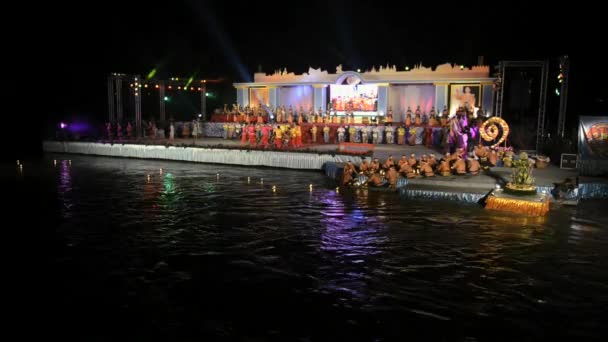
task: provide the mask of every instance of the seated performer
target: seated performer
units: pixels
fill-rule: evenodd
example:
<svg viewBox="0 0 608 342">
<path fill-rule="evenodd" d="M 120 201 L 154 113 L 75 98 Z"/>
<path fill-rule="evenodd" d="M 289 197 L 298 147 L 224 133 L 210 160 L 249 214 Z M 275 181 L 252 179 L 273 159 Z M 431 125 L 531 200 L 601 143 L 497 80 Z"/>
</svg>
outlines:
<svg viewBox="0 0 608 342">
<path fill-rule="evenodd" d="M 386 174 L 386 178 L 388 179 L 389 187 L 393 189 L 395 189 L 398 178 L 398 173 L 395 169 L 394 165 L 392 165 L 389 169 Z"/>
<path fill-rule="evenodd" d="M 402 164 L 401 165 L 398 172 L 409 179 L 415 178 L 416 176 L 416 174 L 414 170 L 409 164 L 409 163 L 406 162 Z"/>
<path fill-rule="evenodd" d="M 435 154 L 431 153 L 429 156 L 429 160 L 428 161 L 429 165 L 433 168 L 435 168 L 437 164 L 437 160 L 436 159 Z"/>
<path fill-rule="evenodd" d="M 450 176 L 451 174 L 451 172 L 450 163 L 448 159 L 442 159 L 437 170 L 441 175 L 442 176 Z"/>
<path fill-rule="evenodd" d="M 488 156 L 488 161 L 491 167 L 496 166 L 498 160 L 498 156 L 496 150 L 492 149 L 490 149 Z"/>
<path fill-rule="evenodd" d="M 412 153 L 408 159 L 408 165 L 409 163 L 410 167 L 415 168 L 417 164 L 417 160 L 416 155 L 415 153 Z"/>
<path fill-rule="evenodd" d="M 366 158 L 363 158 L 362 162 L 361 162 L 359 167 L 360 171 L 360 173 L 365 174 L 367 174 L 368 173 L 370 169 L 370 165 L 367 160 Z"/>
<path fill-rule="evenodd" d="M 468 172 L 472 175 L 479 175 L 481 168 L 481 166 L 479 162 L 475 156 L 471 154 L 469 159 L 467 160 L 467 164 Z"/>
<path fill-rule="evenodd" d="M 378 160 L 378 158 L 374 158 L 370 166 L 370 171 L 374 172 L 378 172 L 380 169 L 380 164 Z"/>
<path fill-rule="evenodd" d="M 390 155 L 383 165 L 383 168 L 386 170 L 390 169 L 390 167 L 394 166 L 394 163 L 392 155 Z"/>
<path fill-rule="evenodd" d="M 355 167 L 350 160 L 349 162 L 344 166 L 343 173 L 342 181 L 342 185 L 346 185 L 350 183 L 352 181 L 352 177 L 353 173 L 357 173 Z"/>
<path fill-rule="evenodd" d="M 461 155 L 459 154 L 458 153 L 457 158 L 452 167 L 453 171 L 454 169 L 456 173 L 458 175 L 465 175 L 466 173 L 466 164 Z"/>
<path fill-rule="evenodd" d="M 384 180 L 383 176 L 379 173 L 376 172 L 371 175 L 367 181 L 367 184 L 371 184 L 371 185 L 376 187 L 380 187 L 384 185 Z"/>
<path fill-rule="evenodd" d="M 407 165 L 408 161 L 407 163 L 407 157 L 404 155 L 403 154 L 401 158 L 398 162 L 398 168 L 402 168 L 401 167 L 405 162 Z"/>
<path fill-rule="evenodd" d="M 421 161 L 420 164 L 420 172 L 426 177 L 431 177 L 435 176 L 433 169 L 428 162 L 429 161 Z"/>
</svg>

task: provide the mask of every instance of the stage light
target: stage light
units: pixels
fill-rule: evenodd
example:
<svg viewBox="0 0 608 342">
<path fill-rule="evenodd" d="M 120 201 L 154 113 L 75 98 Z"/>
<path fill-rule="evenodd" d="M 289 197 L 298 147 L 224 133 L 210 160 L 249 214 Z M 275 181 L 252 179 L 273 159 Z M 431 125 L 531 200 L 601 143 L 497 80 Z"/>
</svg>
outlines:
<svg viewBox="0 0 608 342">
<path fill-rule="evenodd" d="M 500 190 L 501 188 L 502 187 L 498 184 L 495 185 L 497 186 L 495 186 L 497 190 Z"/>
<path fill-rule="evenodd" d="M 466 67 L 464 65 L 460 65 L 460 70 L 462 70 Z"/>
<path fill-rule="evenodd" d="M 210 93 L 206 92 L 205 95 L 207 97 L 211 96 L 210 95 Z"/>
<path fill-rule="evenodd" d="M 179 87 L 176 89 L 181 90 L 181 86 L 177 86 Z"/>
<path fill-rule="evenodd" d="M 273 193 L 276 192 L 276 186 L 273 185 L 272 190 Z"/>
<path fill-rule="evenodd" d="M 142 84 L 139 84 L 139 88 L 142 88 Z"/>
<path fill-rule="evenodd" d="M 409 71 L 410 70 L 409 66 L 406 66 L 405 69 L 407 71 Z"/>
<path fill-rule="evenodd" d="M 138 96 L 138 93 L 136 91 L 134 95 L 137 96 Z"/>
<path fill-rule="evenodd" d="M 155 88 L 158 89 L 159 87 L 159 85 L 155 85 Z"/>
<path fill-rule="evenodd" d="M 133 84 L 131 82 L 130 87 L 133 87 Z"/>
<path fill-rule="evenodd" d="M 169 84 L 168 89 L 172 89 L 172 86 L 170 85 Z"/>
<path fill-rule="evenodd" d="M 167 96 L 165 96 L 164 99 L 164 101 L 168 102 L 169 101 L 169 97 Z"/>
<path fill-rule="evenodd" d="M 250 177 L 247 177 L 247 183 L 250 184 Z"/>
<path fill-rule="evenodd" d="M 206 80 L 201 81 L 204 83 L 206 83 Z"/>
<path fill-rule="evenodd" d="M 63 122 L 60 123 L 60 128 L 63 129 L 65 129 L 67 126 L 67 124 Z"/>
<path fill-rule="evenodd" d="M 357 69 L 357 72 L 361 72 L 361 69 Z"/>
<path fill-rule="evenodd" d="M 200 87 L 198 87 L 198 91 L 201 91 L 203 89 Z"/>
<path fill-rule="evenodd" d="M 175 80 L 178 81 L 180 79 L 176 77 Z"/>
<path fill-rule="evenodd" d="M 202 114 L 198 114 L 198 117 L 201 118 L 202 118 Z"/>
<path fill-rule="evenodd" d="M 135 82 L 135 86 L 137 87 L 138 86 L 138 82 Z"/>
<path fill-rule="evenodd" d="M 147 88 L 148 88 L 148 84 L 145 84 L 144 87 Z"/>
<path fill-rule="evenodd" d="M 555 94 L 558 96 L 560 96 L 560 92 L 558 88 L 555 88 Z"/>
<path fill-rule="evenodd" d="M 139 79 L 137 77 L 133 79 L 136 81 Z"/>
<path fill-rule="evenodd" d="M 191 91 L 194 91 L 194 87 L 191 87 Z"/>
</svg>

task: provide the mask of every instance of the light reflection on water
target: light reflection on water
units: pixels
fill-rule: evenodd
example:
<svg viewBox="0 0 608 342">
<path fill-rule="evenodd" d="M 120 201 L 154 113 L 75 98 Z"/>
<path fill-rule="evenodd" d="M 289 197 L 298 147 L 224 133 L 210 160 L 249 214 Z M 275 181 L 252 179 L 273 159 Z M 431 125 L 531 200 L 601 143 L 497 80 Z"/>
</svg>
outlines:
<svg viewBox="0 0 608 342">
<path fill-rule="evenodd" d="M 334 327 L 333 339 L 349 336 L 368 340 L 402 338 L 424 330 L 424 335 L 479 339 L 488 338 L 479 325 L 501 331 L 501 339 L 544 338 L 548 335 L 589 339 L 597 336 L 608 302 L 608 236 L 604 202 L 587 202 L 578 208 L 554 208 L 547 218 L 534 218 L 487 211 L 474 204 L 406 200 L 393 193 L 356 189 L 337 192 L 321 173 L 108 158 L 72 157 L 72 167 L 64 158 L 52 157 L 36 167 L 29 167 L 22 182 L 38 173 L 60 204 L 61 223 L 56 237 L 71 248 L 50 256 L 50 269 L 67 269 L 65 282 L 59 285 L 59 298 L 85 297 L 91 309 L 103 304 L 90 294 L 108 291 L 103 303 L 104 313 L 118 318 L 150 317 L 151 321 L 136 319 L 132 330 L 148 329 L 158 333 L 188 331 L 191 336 L 212 336 L 248 333 L 263 339 L 324 339 L 323 328 Z M 310 329 L 299 329 L 284 312 L 314 312 L 306 318 Z M 148 322 L 159 320 L 172 323 L 164 331 Z M 271 311 L 270 316 L 255 314 L 261 306 Z M 56 172 L 42 172 L 52 167 L 54 158 L 59 159 Z M 96 272 L 73 271 L 81 264 Z M 204 323 L 190 318 L 199 317 Z"/>
</svg>

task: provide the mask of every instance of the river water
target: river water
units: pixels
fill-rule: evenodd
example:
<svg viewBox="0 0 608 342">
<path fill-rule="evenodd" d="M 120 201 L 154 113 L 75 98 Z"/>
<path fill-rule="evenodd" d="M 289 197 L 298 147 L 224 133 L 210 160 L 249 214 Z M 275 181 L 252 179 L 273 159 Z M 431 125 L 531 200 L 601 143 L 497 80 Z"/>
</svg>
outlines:
<svg viewBox="0 0 608 342">
<path fill-rule="evenodd" d="M 42 321 L 48 335 L 87 341 L 143 340 L 198 341 L 209 340 L 244 341 L 330 341 L 347 340 L 380 341 L 537 341 L 561 337 L 571 341 L 601 340 L 606 333 L 608 294 L 608 218 L 606 201 L 587 201 L 576 207 L 554 208 L 546 218 L 529 218 L 486 210 L 478 205 L 436 201 L 411 201 L 389 192 L 339 190 L 320 172 L 300 171 L 81 156 L 47 155 L 44 159 L 23 162 L 23 168 L 4 164 L 1 178 L 11 181 L 18 194 L 13 201 L 17 207 L 37 206 L 30 219 L 41 222 L 31 239 L 38 252 L 31 260 L 35 268 L 36 309 L 31 311 L 31 321 Z"/>
</svg>

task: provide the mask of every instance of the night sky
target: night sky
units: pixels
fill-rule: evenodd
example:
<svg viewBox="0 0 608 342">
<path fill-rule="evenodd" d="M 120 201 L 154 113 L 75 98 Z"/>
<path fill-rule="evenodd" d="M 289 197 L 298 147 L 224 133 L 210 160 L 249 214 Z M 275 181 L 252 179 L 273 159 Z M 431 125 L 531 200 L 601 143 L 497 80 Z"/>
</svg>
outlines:
<svg viewBox="0 0 608 342">
<path fill-rule="evenodd" d="M 19 88 L 37 90 L 20 94 L 24 99 L 16 102 L 22 118 L 37 118 L 41 125 L 48 125 L 72 116 L 87 116 L 101 121 L 107 117 L 106 76 L 112 72 L 145 74 L 156 67 L 161 77 L 194 75 L 199 78 L 222 79 L 223 83 L 215 85 L 222 101 L 233 102 L 236 94 L 230 88 L 231 82 L 246 81 L 261 66 L 266 73 L 285 66 L 289 71 L 304 72 L 310 66 L 335 71 L 336 65 L 342 64 L 344 69 L 365 69 L 375 65 L 397 64 L 398 69 L 421 62 L 427 66 L 450 62 L 474 66 L 478 56 L 485 56 L 486 64 L 495 65 L 498 60 L 551 59 L 555 64 L 559 55 L 568 54 L 572 63 L 568 115 L 605 112 L 608 98 L 605 82 L 606 71 L 598 67 L 602 58 L 598 45 L 605 41 L 601 10 L 588 7 L 581 13 L 575 8 L 564 8 L 557 5 L 531 9 L 530 2 L 508 2 L 509 9 L 490 8 L 476 3 L 454 2 L 441 9 L 430 1 L 414 5 L 408 1 L 397 3 L 366 1 L 355 4 L 348 1 L 323 2 L 319 1 L 288 2 L 252 1 L 245 5 L 230 1 L 201 2 L 193 1 L 165 1 L 160 3 L 81 2 L 77 5 L 57 4 L 36 5 L 35 13 L 24 12 L 29 32 L 23 28 L 12 27 L 16 35 L 7 39 L 16 46 L 10 57 L 16 57 L 19 67 L 7 66 L 8 72 L 18 79 Z M 555 75 L 550 75 L 550 81 L 556 84 Z M 549 87 L 549 97 L 554 87 Z"/>
</svg>

